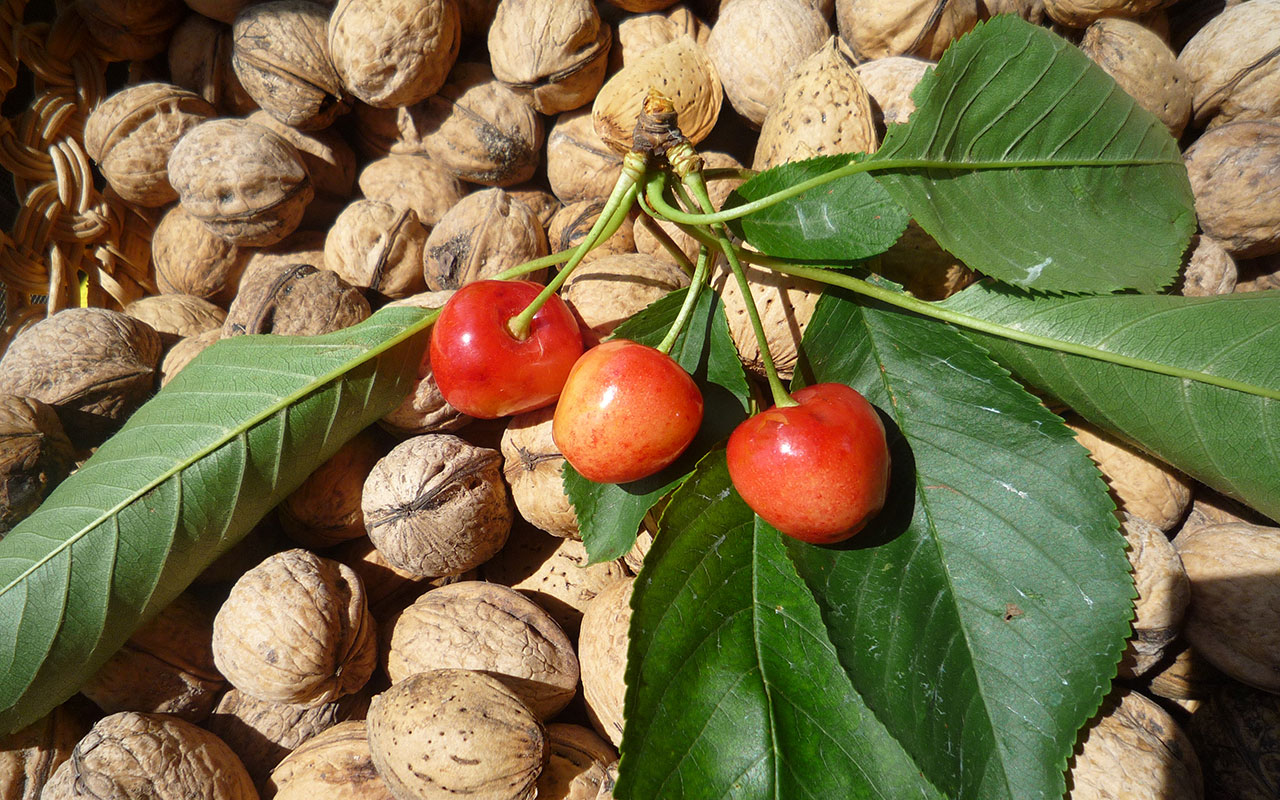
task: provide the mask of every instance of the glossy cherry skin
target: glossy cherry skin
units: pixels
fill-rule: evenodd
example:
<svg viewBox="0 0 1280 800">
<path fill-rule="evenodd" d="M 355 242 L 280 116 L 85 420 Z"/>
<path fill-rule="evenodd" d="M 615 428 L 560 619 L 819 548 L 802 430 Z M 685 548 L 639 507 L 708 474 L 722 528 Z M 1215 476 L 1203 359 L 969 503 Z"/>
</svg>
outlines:
<svg viewBox="0 0 1280 800">
<path fill-rule="evenodd" d="M 624 483 L 650 476 L 672 463 L 690 444 L 701 425 L 704 400 L 695 382 L 671 357 L 654 348 L 628 340 L 609 340 L 586 351 L 573 367 L 557 405 L 553 421 L 553 439 L 569 463 L 583 476 L 598 483 Z"/>
<path fill-rule="evenodd" d="M 827 383 L 811 385 L 792 394 L 799 406 L 771 408 L 744 421 L 732 432 L 727 445 L 728 472 L 736 489 L 754 512 L 785 534 L 810 543 L 829 544 L 847 539 L 858 531 L 883 508 L 887 492 L 890 463 L 884 428 L 873 406 L 860 394 L 844 384 Z"/>
<path fill-rule="evenodd" d="M 430 361 L 435 380 L 445 400 L 460 411 L 474 417 L 491 419 L 537 409 L 555 402 L 575 361 L 583 352 L 580 328 L 570 308 L 555 294 L 534 315 L 527 338 L 517 339 L 510 331 L 507 322 L 521 312 L 545 287 L 530 281 L 481 280 L 462 286 L 446 303 L 434 325 L 429 348 Z"/>
</svg>

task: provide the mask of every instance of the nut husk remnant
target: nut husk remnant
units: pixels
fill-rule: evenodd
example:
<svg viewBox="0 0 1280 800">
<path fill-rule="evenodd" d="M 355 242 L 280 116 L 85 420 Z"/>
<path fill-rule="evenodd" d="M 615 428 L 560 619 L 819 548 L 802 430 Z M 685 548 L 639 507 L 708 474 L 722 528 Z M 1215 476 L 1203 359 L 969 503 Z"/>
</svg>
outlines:
<svg viewBox="0 0 1280 800">
<path fill-rule="evenodd" d="M 351 285 L 368 289 L 379 298 L 402 298 L 424 290 L 422 261 L 427 232 L 412 209 L 396 207 L 387 203 L 369 200 L 355 200 L 342 211 L 329 230 L 325 245 L 325 264 Z"/>
<path fill-rule="evenodd" d="M 1280 121 L 1241 121 L 1224 124 L 1208 131 L 1185 151 L 1184 157 L 1195 199 L 1195 207 L 1203 232 L 1217 239 L 1230 254 L 1239 259 L 1249 259 L 1280 252 Z"/>
<path fill-rule="evenodd" d="M 396 208 L 411 209 L 417 214 L 420 222 L 429 229 L 468 192 L 467 188 L 453 175 L 426 156 L 407 154 L 391 154 L 371 162 L 361 171 L 357 180 L 360 191 L 366 199 L 388 203 Z"/>
<path fill-rule="evenodd" d="M 973 29 L 979 18 L 978 0 L 900 0 L 890 3 L 883 0 L 836 0 L 837 25 L 841 36 L 861 59 L 874 59 L 902 55 L 914 55 L 936 61 L 953 40 Z"/>
<path fill-rule="evenodd" d="M 631 149 L 637 120 L 648 92 L 654 89 L 671 101 L 680 130 L 695 146 L 708 136 L 718 120 L 723 98 L 721 80 L 715 66 L 702 47 L 689 36 L 682 36 L 669 43 L 653 49 L 635 58 L 607 81 L 596 96 L 592 108 L 593 125 L 600 138 L 616 150 L 624 153 Z"/>
<path fill-rule="evenodd" d="M 328 21 L 328 44 L 333 63 L 345 88 L 365 103 L 375 107 L 390 108 L 410 105 L 430 97 L 440 89 L 457 56 L 460 44 L 461 24 L 458 6 L 455 0 L 340 0 Z"/>
<path fill-rule="evenodd" d="M 189 295 L 209 300 L 224 307 L 235 297 L 241 276 L 251 253 L 219 236 L 180 205 L 174 205 L 164 214 L 156 228 L 152 239 L 151 252 L 157 287 L 161 293 Z"/>
<path fill-rule="evenodd" d="M 580 667 L 571 642 L 548 613 L 524 595 L 508 587 L 482 581 L 463 581 L 428 591 L 394 618 L 386 659 L 386 671 L 393 683 L 427 670 L 452 668 L 476 670 L 496 678 L 509 687 L 540 719 L 547 720 L 563 709 L 576 693 Z"/>
<path fill-rule="evenodd" d="M 612 35 L 612 27 L 602 22 L 592 0 L 501 0 L 488 33 L 488 47 L 494 75 L 503 82 L 529 96 L 535 109 L 549 115 L 576 108 L 590 101 L 597 93 L 603 81 Z"/>
<path fill-rule="evenodd" d="M 536 782 L 547 760 L 547 735 L 542 723 L 509 688 L 491 676 L 467 670 L 447 669 L 415 674 L 373 698 L 368 715 L 368 739 L 375 767 L 398 800 L 455 800 L 460 796 L 484 800 L 532 800 L 537 795 Z"/>
<path fill-rule="evenodd" d="M 264 263 L 260 266 L 251 265 L 242 281 L 240 292 L 229 308 L 223 331 L 224 336 L 266 333 L 286 335 L 316 335 L 330 332 L 356 324 L 370 316 L 371 310 L 368 301 L 360 291 L 346 282 L 334 272 L 303 263 Z"/>
<path fill-rule="evenodd" d="M 1133 567 L 1138 596 L 1135 602 L 1134 632 L 1119 667 L 1121 677 L 1131 678 L 1146 673 L 1159 661 L 1180 631 L 1190 596 L 1190 584 L 1177 552 L 1163 531 L 1137 517 L 1125 515 L 1122 531 L 1129 546 L 1128 557 Z"/>
<path fill-rule="evenodd" d="M 314 130 L 326 127 L 350 107 L 332 62 L 326 37 L 329 9 L 322 4 L 308 0 L 268 0 L 248 7 L 238 15 L 233 25 L 233 67 L 244 89 L 262 109 L 283 123 L 301 130 Z"/>
<path fill-rule="evenodd" d="M 612 583 L 589 603 L 583 617 L 579 640 L 579 654 L 584 699 L 592 726 L 616 746 L 620 746 L 623 732 L 623 706 L 626 690 L 624 679 L 631 613 L 630 602 L 634 579 L 627 578 Z"/>
<path fill-rule="evenodd" d="M 49 491 L 68 475 L 74 465 L 75 453 L 54 410 L 46 404 L 33 398 L 0 393 L 0 537 L 37 508 Z"/>
<path fill-rule="evenodd" d="M 362 582 L 349 567 L 298 548 L 275 554 L 244 574 L 235 584 L 214 620 L 213 645 L 215 663 L 233 686 L 260 699 L 311 706 L 321 705 L 360 690 L 373 672 L 377 656 L 374 623 L 368 612 Z"/>
<path fill-rule="evenodd" d="M 544 229 L 531 208 L 501 189 L 494 188 L 478 191 L 466 196 L 446 213 L 427 238 L 424 255 L 424 275 L 427 286 L 433 290 L 456 289 L 475 280 L 490 278 L 505 270 L 548 254 L 548 245 Z M 539 280 L 540 274 L 525 275 L 526 280 Z"/>
<path fill-rule="evenodd" d="M 521 517 L 537 528 L 558 537 L 578 538 L 580 534 L 576 513 L 564 490 L 562 469 L 566 461 L 552 438 L 553 406 L 511 416 L 502 436 L 501 449 L 504 459 L 503 472 L 510 486 L 513 499 Z"/>
<path fill-rule="evenodd" d="M 368 741 L 367 726 L 365 720 L 348 720 L 325 730 L 304 742 L 281 761 L 271 773 L 269 788 L 276 800 L 396 800 L 374 767 Z"/>
<path fill-rule="evenodd" d="M 501 475 L 501 456 L 497 451 L 476 447 L 453 435 L 429 434 L 408 439 L 398 445 L 372 469 L 364 487 L 362 501 L 368 535 L 390 564 L 413 573 L 430 577 L 454 574 L 476 567 L 498 552 L 507 539 L 512 523 L 512 508 Z"/>
</svg>

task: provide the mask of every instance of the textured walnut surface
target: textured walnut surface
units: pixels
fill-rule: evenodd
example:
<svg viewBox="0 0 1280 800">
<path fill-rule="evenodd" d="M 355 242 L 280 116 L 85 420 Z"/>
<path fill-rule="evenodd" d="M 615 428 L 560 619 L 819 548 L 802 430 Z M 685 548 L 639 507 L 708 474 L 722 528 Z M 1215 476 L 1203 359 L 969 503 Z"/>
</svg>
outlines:
<svg viewBox="0 0 1280 800">
<path fill-rule="evenodd" d="M 374 767 L 368 741 L 367 727 L 364 720 L 350 720 L 336 725 L 309 739 L 287 756 L 271 773 L 270 785 L 277 800 L 396 800 Z"/>
<path fill-rule="evenodd" d="M 229 308 L 223 328 L 223 336 L 264 333 L 287 335 L 315 335 L 332 332 L 363 321 L 371 314 L 369 302 L 360 290 L 352 286 L 333 271 L 295 260 L 297 254 L 288 254 L 281 258 L 259 261 L 255 258 L 246 269 L 239 292 Z M 312 253 L 313 260 L 322 260 L 323 254 Z"/>
<path fill-rule="evenodd" d="M 883 135 L 887 123 L 905 123 L 916 109 L 911 94 L 923 76 L 934 64 L 928 60 L 906 56 L 891 56 L 861 63 L 854 69 L 872 101 L 873 116 L 878 132 Z"/>
<path fill-rule="evenodd" d="M 1121 88 L 1164 122 L 1175 138 L 1180 135 L 1191 115 L 1192 85 L 1171 47 L 1149 28 L 1133 20 L 1109 17 L 1098 20 L 1088 27 L 1080 44 L 1081 50 L 1111 75 Z"/>
<path fill-rule="evenodd" d="M 328 44 L 336 71 L 346 89 L 368 105 L 387 108 L 410 105 L 431 96 L 439 90 L 456 58 L 460 45 L 461 21 L 456 0 L 339 0 L 328 21 Z"/>
<path fill-rule="evenodd" d="M 428 232 L 411 208 L 395 206 L 389 203 L 364 199 L 351 202 L 341 213 L 330 228 L 325 244 L 325 265 L 353 286 L 366 288 L 376 297 L 392 299 L 409 296 L 425 289 L 422 262 Z"/>
<path fill-rule="evenodd" d="M 372 467 L 391 448 L 391 443 L 375 427 L 358 433 L 315 470 L 276 507 L 282 529 L 292 539 L 305 547 L 320 549 L 365 536 L 361 500 L 364 481 Z"/>
<path fill-rule="evenodd" d="M 180 205 L 174 205 L 162 217 L 152 238 L 151 253 L 157 287 L 161 293 L 190 295 L 206 299 L 224 307 L 234 298 L 242 274 L 251 254 L 248 249 L 238 247 L 215 233 Z"/>
<path fill-rule="evenodd" d="M 595 730 L 618 747 L 621 743 L 623 727 L 623 706 L 626 690 L 624 678 L 631 614 L 630 602 L 634 579 L 624 579 L 611 584 L 589 603 L 583 617 L 579 640 L 579 654 L 584 698 L 586 702 L 588 715 Z"/>
<path fill-rule="evenodd" d="M 836 0 L 837 23 L 840 34 L 862 60 L 901 55 L 915 55 L 936 60 L 953 39 L 971 30 L 979 19 L 979 4 L 973 0 Z"/>
<path fill-rule="evenodd" d="M 820 285 L 784 276 L 767 269 L 747 266 L 746 271 L 750 290 L 756 304 L 764 329 L 767 343 L 779 375 L 789 378 L 793 374 L 799 355 L 799 344 L 820 296 Z M 760 375 L 764 372 L 758 344 L 751 327 L 744 299 L 738 284 L 722 261 L 717 261 L 717 269 L 712 278 L 712 284 L 721 294 L 731 334 L 743 364 Z"/>
<path fill-rule="evenodd" d="M 0 797 L 4 800 L 39 800 L 43 787 L 57 768 L 70 757 L 76 744 L 90 729 L 90 717 L 79 704 L 64 703 L 42 718 L 0 739 Z"/>
<path fill-rule="evenodd" d="M 563 286 L 562 297 L 574 311 L 596 341 L 603 340 L 621 323 L 670 292 L 689 285 L 689 276 L 670 260 L 637 253 L 626 253 L 613 255 L 603 255 L 576 269 Z"/>
<path fill-rule="evenodd" d="M 1103 474 L 1120 509 L 1144 520 L 1165 531 L 1173 530 L 1184 516 L 1190 504 L 1191 490 L 1189 479 L 1167 465 L 1074 416 L 1067 418 L 1068 427 L 1075 431 L 1077 441 L 1086 448 Z"/>
<path fill-rule="evenodd" d="M 434 226 L 446 212 L 464 196 L 468 190 L 457 178 L 426 156 L 411 154 L 391 154 L 368 163 L 360 173 L 357 181 L 360 191 L 366 199 L 385 202 L 399 208 L 413 209 L 423 224 L 429 227 Z"/>
<path fill-rule="evenodd" d="M 1225 124 L 1208 131 L 1185 151 L 1184 157 L 1195 198 L 1195 207 L 1203 231 L 1218 240 L 1229 253 L 1238 258 L 1254 258 L 1280 252 L 1280 121 L 1240 121 Z"/>
<path fill-rule="evenodd" d="M 548 136 L 546 151 L 547 178 L 553 193 L 564 204 L 586 199 L 606 199 L 621 172 L 622 157 L 605 143 L 595 131 L 590 108 L 559 114 Z"/>
<path fill-rule="evenodd" d="M 554 405 L 512 416 L 503 433 L 500 446 L 503 457 L 503 473 L 511 489 L 511 495 L 522 518 L 534 526 L 554 536 L 576 538 L 580 536 L 577 517 L 563 486 L 563 467 L 565 460 L 552 436 Z"/>
<path fill-rule="evenodd" d="M 531 208 L 501 189 L 495 188 L 475 192 L 466 196 L 444 215 L 428 237 L 424 251 L 424 274 L 427 286 L 434 290 L 456 289 L 471 281 L 493 277 L 503 271 L 547 254 L 548 246 L 545 231 Z M 536 275 L 525 279 L 538 279 Z"/>
<path fill-rule="evenodd" d="M 1253 0 L 1249 2 L 1228 3 L 1226 8 L 1206 23 L 1183 47 L 1177 58 L 1194 86 L 1193 111 L 1196 124 L 1220 124 L 1237 119 L 1274 119 L 1280 111 L 1280 3 L 1275 0 Z"/>
<path fill-rule="evenodd" d="M 1121 528 L 1129 547 L 1128 553 L 1138 594 L 1135 604 L 1134 632 L 1120 666 L 1120 673 L 1124 678 L 1144 674 L 1155 665 L 1180 631 L 1190 596 L 1190 584 L 1177 552 L 1163 532 L 1140 518 L 1127 515 Z"/>
<path fill-rule="evenodd" d="M 617 759 L 617 753 L 611 745 L 589 729 L 575 724 L 555 723 L 547 726 L 550 754 L 548 762 L 538 780 L 538 800 L 596 800 L 602 787 L 607 781 L 607 767 Z"/>
<path fill-rule="evenodd" d="M 326 5 L 306 0 L 271 0 L 250 6 L 236 17 L 233 27 L 233 67 L 244 89 L 262 109 L 286 125 L 305 130 L 325 128 L 350 107 L 331 59 L 326 33 L 330 13 Z"/>
<path fill-rule="evenodd" d="M 602 23 L 595 4 L 587 0 L 503 0 L 497 8 L 487 38 L 493 72 L 498 79 L 527 93 L 536 109 L 543 114 L 553 114 L 576 108 L 590 101 L 602 84 L 612 37 L 612 27 Z"/>
</svg>

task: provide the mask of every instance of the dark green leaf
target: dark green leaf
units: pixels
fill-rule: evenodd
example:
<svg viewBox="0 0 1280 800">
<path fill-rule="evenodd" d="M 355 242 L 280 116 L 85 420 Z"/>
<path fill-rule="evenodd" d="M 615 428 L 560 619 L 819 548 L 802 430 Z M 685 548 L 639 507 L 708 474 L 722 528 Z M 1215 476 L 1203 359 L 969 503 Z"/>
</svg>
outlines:
<svg viewBox="0 0 1280 800">
<path fill-rule="evenodd" d="M 75 473 L 55 489 L 38 510 L 0 541 L 0 730 L 9 732 L 33 721 L 73 694 L 126 640 L 140 623 L 164 607 L 219 555 L 241 538 L 262 516 L 354 434 L 394 408 L 413 383 L 425 345 L 429 313 L 415 308 L 385 309 L 360 325 L 320 337 L 242 336 L 218 342 L 203 353 L 142 408 Z"/>
<path fill-rule="evenodd" d="M 803 340 L 810 359 L 808 380 L 847 382 L 885 413 L 894 466 L 887 510 L 843 550 L 795 544 L 790 549 L 798 570 L 816 596 L 827 628 L 855 689 L 914 760 L 916 767 L 949 798 L 1061 799 L 1066 763 L 1081 725 L 1091 717 L 1108 688 L 1129 631 L 1133 586 L 1111 503 L 1100 475 L 1069 429 L 957 331 L 930 321 L 828 295 L 821 302 Z"/>
<path fill-rule="evenodd" d="M 1022 331 L 1184 370 L 1191 377 L 1201 374 L 1242 384 L 1240 389 L 1224 388 L 1186 377 L 1176 377 L 968 332 L 1020 378 L 1059 397 L 1084 418 L 1135 443 L 1162 460 L 1277 520 L 1280 515 L 1280 292 L 1272 291 L 1202 298 L 1132 295 L 1093 297 L 1030 297 L 978 284 L 942 303 L 944 308 Z"/>
<path fill-rule="evenodd" d="M 1189 182 L 1176 144 L 1164 124 L 1125 94 L 1103 70 L 1068 42 L 1011 14 L 994 18 L 954 44 L 912 94 L 917 107 L 907 124 L 890 126 L 882 147 L 870 160 L 880 162 L 927 162 L 931 166 L 910 166 L 876 173 L 881 183 L 942 246 L 976 270 L 1024 288 L 1084 292 L 1105 292 L 1129 288 L 1152 292 L 1172 282 L 1195 223 Z"/>
<path fill-rule="evenodd" d="M 908 222 L 908 214 L 873 177 L 863 173 L 835 180 L 805 192 L 790 201 L 776 204 L 729 223 L 734 232 L 762 251 L 775 256 L 816 260 L 861 260 L 883 253 L 901 236 Z M 725 203 L 726 209 L 763 197 L 821 175 L 855 160 L 862 160 L 862 156 L 826 156 L 780 165 L 753 178 L 738 188 Z"/>
<path fill-rule="evenodd" d="M 647 798 L 776 798 L 825 800 L 941 798 L 858 695 L 841 666 L 812 597 L 787 556 L 779 533 L 756 518 L 730 487 L 723 451 L 714 451 L 676 493 L 664 513 L 661 529 L 635 587 L 627 675 L 626 721 L 618 798 Z"/>
<path fill-rule="evenodd" d="M 700 431 L 684 455 L 666 469 L 653 476 L 627 484 L 597 484 L 582 477 L 567 463 L 564 468 L 565 489 L 577 513 L 581 535 L 592 563 L 620 558 L 632 547 L 644 515 L 687 476 L 701 456 L 730 433 L 745 416 L 750 392 L 717 295 L 704 289 L 686 326 L 669 353 L 692 376 L 704 396 L 704 420 Z M 687 291 L 681 290 L 668 294 L 618 327 L 613 337 L 629 339 L 653 346 L 660 344 L 676 318 Z"/>
</svg>

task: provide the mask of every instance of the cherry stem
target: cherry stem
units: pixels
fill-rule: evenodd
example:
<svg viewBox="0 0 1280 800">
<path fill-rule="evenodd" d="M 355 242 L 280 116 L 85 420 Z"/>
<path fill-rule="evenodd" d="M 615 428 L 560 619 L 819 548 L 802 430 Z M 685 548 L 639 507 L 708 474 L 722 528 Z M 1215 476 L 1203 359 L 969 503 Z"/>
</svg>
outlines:
<svg viewBox="0 0 1280 800">
<path fill-rule="evenodd" d="M 577 250 L 578 245 L 521 264 L 497 274 L 493 279 L 502 280 L 508 280 L 520 277 L 548 267 L 555 266 L 567 262 Z M 606 241 L 620 228 L 625 221 L 630 210 L 626 204 L 620 204 L 598 238 L 597 245 Z M 689 264 L 688 271 L 692 271 L 693 265 Z"/>
<path fill-rule="evenodd" d="M 659 223 L 660 218 L 647 203 L 642 195 L 638 204 L 643 212 L 655 221 L 650 231 L 654 237 L 685 272 L 691 279 L 697 269 L 679 246 Z M 646 185 L 656 182 L 660 188 L 667 181 L 666 174 L 655 172 L 648 178 Z"/>
<path fill-rule="evenodd" d="M 602 233 L 608 228 L 616 213 L 622 209 L 630 210 L 644 180 L 647 167 L 647 157 L 635 152 L 630 152 L 624 157 L 622 170 L 600 215 L 584 238 L 574 250 L 567 263 L 525 309 L 508 321 L 507 327 L 512 336 L 519 340 L 527 339 L 533 318 L 552 295 L 556 293 L 591 249 L 602 240 Z"/>
<path fill-rule="evenodd" d="M 700 246 L 697 263 L 688 289 L 682 305 L 674 322 L 663 340 L 655 349 L 667 354 L 685 328 L 699 297 L 701 290 L 705 284 L 710 260 L 709 251 L 706 246 Z"/>
</svg>

